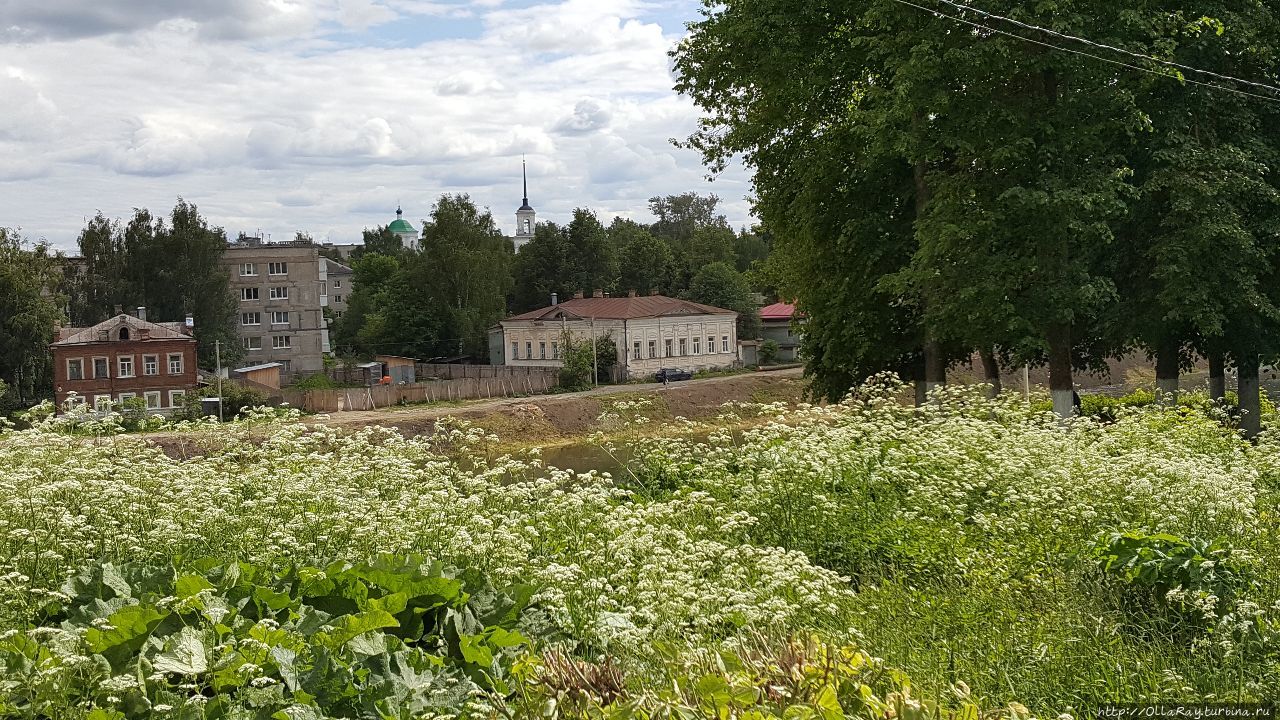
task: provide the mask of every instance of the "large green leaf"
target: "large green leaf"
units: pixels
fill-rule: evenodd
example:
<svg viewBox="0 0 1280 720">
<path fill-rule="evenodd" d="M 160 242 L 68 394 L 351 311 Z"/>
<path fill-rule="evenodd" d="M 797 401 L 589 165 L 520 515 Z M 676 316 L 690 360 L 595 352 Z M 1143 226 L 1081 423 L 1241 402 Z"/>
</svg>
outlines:
<svg viewBox="0 0 1280 720">
<path fill-rule="evenodd" d="M 150 606 L 132 605 L 118 610 L 108 618 L 111 627 L 106 629 L 92 628 L 86 631 L 85 639 L 90 651 L 97 653 L 104 653 L 118 646 L 129 645 L 135 650 L 140 647 L 146 637 L 167 615 Z"/>
<path fill-rule="evenodd" d="M 195 675 L 205 673 L 208 669 L 207 647 L 199 631 L 190 627 L 184 627 L 166 642 L 166 649 L 151 660 L 156 671 L 184 675 Z"/>
</svg>

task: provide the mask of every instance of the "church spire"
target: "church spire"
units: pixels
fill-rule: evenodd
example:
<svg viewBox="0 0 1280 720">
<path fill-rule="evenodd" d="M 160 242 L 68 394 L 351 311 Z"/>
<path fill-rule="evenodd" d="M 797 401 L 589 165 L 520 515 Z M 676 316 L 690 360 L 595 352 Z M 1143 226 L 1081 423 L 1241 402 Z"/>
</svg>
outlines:
<svg viewBox="0 0 1280 720">
<path fill-rule="evenodd" d="M 527 161 L 522 157 L 522 167 L 523 189 L 523 206 L 529 206 L 527 183 Z"/>
</svg>

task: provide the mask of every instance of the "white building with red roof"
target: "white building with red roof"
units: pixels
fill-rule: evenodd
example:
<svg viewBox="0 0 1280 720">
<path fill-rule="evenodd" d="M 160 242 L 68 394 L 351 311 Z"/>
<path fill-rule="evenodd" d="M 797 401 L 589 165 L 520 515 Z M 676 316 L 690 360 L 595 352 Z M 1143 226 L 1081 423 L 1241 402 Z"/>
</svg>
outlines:
<svg viewBox="0 0 1280 720">
<path fill-rule="evenodd" d="M 735 367 L 738 362 L 738 345 L 736 333 L 737 312 L 661 295 L 609 297 L 597 290 L 591 298 L 579 293 L 572 298 L 561 302 L 554 296 L 552 305 L 507 318 L 491 331 L 491 363 L 531 367 L 561 367 L 565 342 L 590 341 L 591 337 L 610 336 L 618 349 L 617 378 L 623 380 L 651 375 L 663 368 L 695 371 Z"/>
</svg>

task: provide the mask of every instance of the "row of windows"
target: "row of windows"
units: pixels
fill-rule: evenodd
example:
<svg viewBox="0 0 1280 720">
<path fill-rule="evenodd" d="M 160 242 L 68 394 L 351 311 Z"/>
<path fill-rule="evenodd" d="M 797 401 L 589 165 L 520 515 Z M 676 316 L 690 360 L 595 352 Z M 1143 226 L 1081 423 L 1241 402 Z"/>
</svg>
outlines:
<svg viewBox="0 0 1280 720">
<path fill-rule="evenodd" d="M 289 299 L 289 286 L 272 286 L 268 288 L 268 298 L 272 300 L 285 300 Z M 246 287 L 240 289 L 242 302 L 247 301 L 255 301 L 260 299 L 260 288 L 256 287 Z"/>
<path fill-rule="evenodd" d="M 89 379 L 85 371 L 92 369 L 92 379 L 110 378 L 110 366 L 108 357 L 90 357 L 91 365 L 87 367 L 84 358 L 67 358 L 67 380 L 82 380 Z M 135 364 L 133 355 L 116 356 L 116 378 L 136 378 L 138 369 Z M 160 374 L 160 355 L 141 355 L 141 375 L 146 376 L 155 376 Z M 184 373 L 184 357 L 182 353 L 171 353 L 167 355 L 168 375 L 179 375 Z"/>
<path fill-rule="evenodd" d="M 247 312 L 241 314 L 241 322 L 242 326 L 256 326 L 262 324 L 262 312 Z M 270 314 L 270 320 L 272 325 L 287 325 L 290 321 L 289 317 L 290 313 L 286 311 L 272 311 Z"/>
<path fill-rule="evenodd" d="M 254 351 L 261 350 L 263 346 L 261 337 L 241 337 L 243 348 L 249 351 Z M 291 349 L 292 345 L 292 340 L 291 336 L 272 336 L 272 345 L 273 349 Z"/>
<path fill-rule="evenodd" d="M 560 349 L 559 342 L 553 340 L 550 344 L 551 355 L 548 359 L 547 350 L 547 341 L 539 342 L 539 354 L 538 359 L 544 360 L 549 359 L 557 360 L 560 359 Z M 525 342 L 525 359 L 534 359 L 533 354 L 533 344 L 530 340 Z M 511 355 L 512 359 L 520 359 L 518 341 L 511 341 Z"/>
<path fill-rule="evenodd" d="M 673 357 L 702 354 L 701 337 L 694 337 L 692 341 L 692 353 L 689 352 L 689 338 L 680 338 L 676 341 L 670 338 L 664 341 L 664 353 L 662 357 Z M 633 341 L 632 346 L 632 359 L 642 359 L 642 341 Z M 648 358 L 658 358 L 657 340 L 649 340 L 647 346 Z M 730 339 L 728 335 L 721 336 L 720 353 L 730 353 Z M 714 336 L 706 336 L 706 354 L 716 354 Z M 678 353 L 674 351 L 678 341 Z"/>
<path fill-rule="evenodd" d="M 268 275 L 288 275 L 288 262 L 268 262 Z M 257 263 L 241 263 L 239 273 L 241 277 L 251 277 L 259 275 Z"/>
<path fill-rule="evenodd" d="M 94 406 L 96 410 L 107 411 L 111 409 L 114 404 L 122 404 L 126 401 L 137 398 L 139 394 L 132 392 L 121 393 L 115 398 L 108 394 L 93 395 Z M 143 391 L 141 395 L 145 400 L 147 409 L 164 409 L 164 391 Z M 173 408 L 182 406 L 186 394 L 186 390 L 168 390 L 168 407 Z M 86 397 L 74 395 L 68 397 L 65 404 L 69 408 L 86 404 Z"/>
</svg>

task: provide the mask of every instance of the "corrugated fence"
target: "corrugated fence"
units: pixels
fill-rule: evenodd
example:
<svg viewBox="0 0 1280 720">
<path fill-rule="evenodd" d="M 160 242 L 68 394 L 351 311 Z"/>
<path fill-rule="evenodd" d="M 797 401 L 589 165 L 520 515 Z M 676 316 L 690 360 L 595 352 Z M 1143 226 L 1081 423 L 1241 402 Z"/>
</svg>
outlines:
<svg viewBox="0 0 1280 720">
<path fill-rule="evenodd" d="M 557 373 L 534 368 L 533 372 L 520 372 L 505 376 L 475 377 L 400 385 L 379 385 L 363 388 L 346 388 L 327 390 L 283 390 L 284 401 L 290 405 L 311 412 L 332 412 L 356 410 L 369 410 L 402 404 L 527 396 L 546 393 L 557 385 Z M 472 372 L 486 366 L 471 366 Z"/>
</svg>

